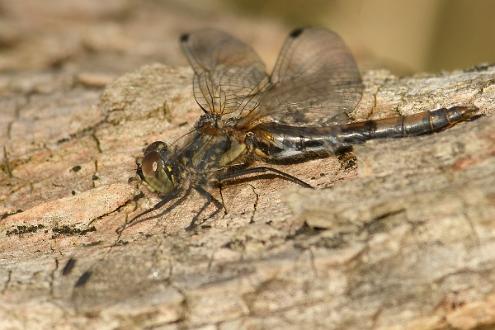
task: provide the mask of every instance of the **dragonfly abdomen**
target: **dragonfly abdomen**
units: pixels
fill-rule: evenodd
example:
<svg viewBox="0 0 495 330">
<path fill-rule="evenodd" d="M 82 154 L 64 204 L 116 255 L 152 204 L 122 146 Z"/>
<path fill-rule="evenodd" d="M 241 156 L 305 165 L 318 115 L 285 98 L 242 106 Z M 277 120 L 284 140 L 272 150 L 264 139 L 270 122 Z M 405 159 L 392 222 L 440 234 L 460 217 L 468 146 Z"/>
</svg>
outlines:
<svg viewBox="0 0 495 330">
<path fill-rule="evenodd" d="M 449 108 L 442 108 L 431 111 L 427 111 L 405 116 L 400 116 L 376 120 L 370 120 L 342 125 L 337 139 L 344 144 L 352 144 L 361 143 L 367 140 L 381 138 L 395 138 L 433 133 L 450 127 L 459 122 L 467 120 L 473 116 L 477 108 L 464 106 L 457 106 Z"/>
<path fill-rule="evenodd" d="M 319 127 L 298 127 L 273 123 L 260 124 L 253 131 L 252 141 L 246 141 L 252 144 L 258 157 L 268 161 L 283 161 L 291 159 L 302 159 L 309 156 L 325 156 L 339 151 L 353 144 L 363 143 L 367 140 L 381 138 L 395 138 L 433 133 L 449 127 L 457 123 L 472 118 L 478 108 L 472 107 L 458 106 L 454 107 L 437 109 L 406 116 L 400 116 L 376 120 L 370 120 L 338 125 Z"/>
<path fill-rule="evenodd" d="M 326 156 L 338 150 L 341 146 L 337 139 L 338 126 L 316 127 L 298 127 L 273 123 L 268 123 L 259 125 L 252 131 L 253 135 L 252 143 L 257 155 L 262 158 L 268 161 L 280 161 L 300 159 L 310 156 Z"/>
</svg>

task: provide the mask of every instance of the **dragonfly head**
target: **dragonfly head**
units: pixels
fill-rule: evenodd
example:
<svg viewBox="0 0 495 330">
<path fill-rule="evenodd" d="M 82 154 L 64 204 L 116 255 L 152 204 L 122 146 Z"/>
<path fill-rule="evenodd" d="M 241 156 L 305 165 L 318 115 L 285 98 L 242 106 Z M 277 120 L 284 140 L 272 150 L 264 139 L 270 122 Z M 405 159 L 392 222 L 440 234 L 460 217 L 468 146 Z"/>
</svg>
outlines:
<svg viewBox="0 0 495 330">
<path fill-rule="evenodd" d="M 173 159 L 167 145 L 161 141 L 156 141 L 151 144 L 145 149 L 143 161 L 138 173 L 153 191 L 162 194 L 166 194 L 174 190 L 179 185 L 179 177 L 178 164 Z"/>
</svg>

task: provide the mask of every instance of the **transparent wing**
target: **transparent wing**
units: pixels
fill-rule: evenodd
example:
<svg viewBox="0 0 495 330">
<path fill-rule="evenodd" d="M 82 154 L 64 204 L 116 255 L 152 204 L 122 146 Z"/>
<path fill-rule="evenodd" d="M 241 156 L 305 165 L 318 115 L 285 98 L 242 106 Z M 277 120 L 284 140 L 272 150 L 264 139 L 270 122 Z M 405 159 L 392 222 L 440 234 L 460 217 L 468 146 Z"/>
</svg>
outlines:
<svg viewBox="0 0 495 330">
<path fill-rule="evenodd" d="M 249 46 L 225 32 L 211 29 L 208 29 L 181 36 L 181 46 L 194 71 L 194 96 L 197 102 L 205 111 L 218 114 L 226 114 L 247 109 L 252 109 L 259 101 L 259 92 L 268 82 L 265 66 L 255 51 Z"/>
<path fill-rule="evenodd" d="M 319 28 L 295 29 L 286 39 L 271 76 L 271 86 L 263 93 L 257 107 L 240 119 L 237 126 L 246 128 L 260 122 L 270 121 L 288 125 L 307 126 L 320 126 L 347 121 L 347 114 L 352 112 L 361 99 L 363 88 L 361 77 L 355 61 L 350 51 L 340 37 L 334 32 Z"/>
</svg>

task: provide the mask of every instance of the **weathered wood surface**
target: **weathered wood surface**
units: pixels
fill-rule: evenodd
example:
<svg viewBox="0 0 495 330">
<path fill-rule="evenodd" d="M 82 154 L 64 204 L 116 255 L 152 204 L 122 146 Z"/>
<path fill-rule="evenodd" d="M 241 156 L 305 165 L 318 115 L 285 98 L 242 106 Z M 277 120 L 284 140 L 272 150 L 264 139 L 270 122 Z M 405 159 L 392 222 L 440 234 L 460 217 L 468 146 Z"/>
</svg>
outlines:
<svg viewBox="0 0 495 330">
<path fill-rule="evenodd" d="M 228 187 L 223 193 L 229 213 L 206 221 L 195 234 L 183 231 L 203 201 L 195 195 L 159 221 L 147 221 L 118 235 L 115 230 L 136 213 L 156 203 L 156 197 L 130 179 L 135 173 L 135 162 L 146 144 L 158 139 L 171 141 L 188 131 L 200 113 L 191 97 L 191 69 L 152 64 L 122 76 L 106 86 L 103 92 L 95 85 L 81 83 L 82 76 L 69 72 L 8 75 L 1 87 L 1 110 L 0 235 L 0 328 L 172 328 L 209 326 L 223 329 L 246 328 L 409 329 L 487 329 L 495 325 L 495 85 L 495 65 L 437 75 L 425 75 L 399 79 L 382 70 L 365 73 L 366 93 L 354 115 L 356 119 L 376 118 L 459 104 L 475 104 L 483 117 L 431 136 L 372 142 L 356 147 L 351 154 L 284 167 L 285 171 L 309 181 L 317 190 L 302 189 L 272 178 Z M 70 258 L 77 260 L 71 272 L 63 276 L 64 267 Z M 86 283 L 75 284 L 84 272 L 92 273 Z"/>
</svg>

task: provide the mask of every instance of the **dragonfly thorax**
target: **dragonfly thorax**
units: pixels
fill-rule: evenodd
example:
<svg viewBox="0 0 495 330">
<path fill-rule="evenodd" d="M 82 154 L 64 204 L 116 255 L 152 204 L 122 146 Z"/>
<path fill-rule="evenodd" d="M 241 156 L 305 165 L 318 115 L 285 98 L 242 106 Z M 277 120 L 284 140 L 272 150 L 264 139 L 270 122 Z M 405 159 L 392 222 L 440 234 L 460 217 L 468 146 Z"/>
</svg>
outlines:
<svg viewBox="0 0 495 330">
<path fill-rule="evenodd" d="M 218 114 L 212 113 L 205 113 L 200 117 L 195 126 L 196 129 L 205 134 L 212 135 L 224 135 L 228 133 L 232 130 L 236 122 L 234 118 L 222 118 L 222 116 Z"/>
<path fill-rule="evenodd" d="M 195 126 L 196 129 L 202 132 L 215 135 L 215 131 L 216 132 L 220 129 L 221 123 L 221 118 L 219 115 L 212 113 L 205 113 L 200 117 Z"/>
</svg>

